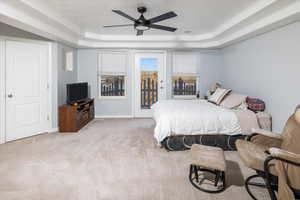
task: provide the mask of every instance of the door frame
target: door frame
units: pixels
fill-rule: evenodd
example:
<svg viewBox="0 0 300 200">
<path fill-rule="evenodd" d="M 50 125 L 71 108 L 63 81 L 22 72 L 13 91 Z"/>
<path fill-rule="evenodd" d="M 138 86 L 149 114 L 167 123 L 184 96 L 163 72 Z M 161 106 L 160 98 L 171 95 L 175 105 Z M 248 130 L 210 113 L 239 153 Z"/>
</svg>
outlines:
<svg viewBox="0 0 300 200">
<path fill-rule="evenodd" d="M 52 58 L 53 54 L 52 42 L 42 41 L 33 40 L 29 39 L 19 38 L 6 37 L 0 36 L 0 144 L 2 144 L 6 142 L 6 41 L 14 41 L 19 42 L 39 44 L 47 46 L 48 50 L 48 57 L 47 76 L 48 80 L 46 81 L 48 82 L 47 105 L 48 109 L 47 110 L 47 116 L 48 120 L 47 127 L 45 127 L 45 132 L 51 132 L 52 128 L 52 123 L 53 119 L 52 112 L 52 104 L 53 106 L 52 97 L 52 70 L 53 62 Z"/>
<path fill-rule="evenodd" d="M 131 52 L 132 56 L 132 63 L 131 63 L 133 67 L 132 90 L 132 114 L 134 118 L 145 118 L 145 116 L 142 116 L 138 114 L 137 108 L 136 104 L 140 102 L 139 101 L 137 97 L 138 96 L 137 92 L 135 88 L 135 85 L 138 84 L 136 78 L 137 80 L 136 73 L 136 64 L 135 60 L 136 58 L 136 54 L 141 54 L 146 53 L 144 54 L 150 53 L 154 53 L 152 54 L 158 53 L 163 55 L 163 64 L 162 69 L 163 73 L 164 85 L 163 91 L 167 99 L 167 72 L 167 51 L 165 50 L 135 50 Z"/>
</svg>

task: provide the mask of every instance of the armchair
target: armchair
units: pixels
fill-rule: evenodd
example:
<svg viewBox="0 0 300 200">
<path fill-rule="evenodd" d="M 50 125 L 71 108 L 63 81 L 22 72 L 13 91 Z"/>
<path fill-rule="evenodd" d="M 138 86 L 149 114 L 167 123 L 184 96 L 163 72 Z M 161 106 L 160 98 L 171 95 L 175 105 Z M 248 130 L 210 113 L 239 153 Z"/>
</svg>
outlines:
<svg viewBox="0 0 300 200">
<path fill-rule="evenodd" d="M 266 187 L 272 200 L 280 199 L 280 200 L 300 198 L 300 105 L 296 109 L 294 114 L 289 118 L 281 135 L 269 131 L 261 130 L 253 130 L 253 134 L 248 137 L 247 140 L 239 140 L 236 142 L 237 150 L 241 159 L 246 166 L 255 170 L 256 174 L 247 178 L 245 182 L 245 186 L 247 191 L 252 198 L 256 200 L 255 194 L 251 191 L 249 186 Z M 251 180 L 258 177 L 262 177 L 265 183 L 258 183 Z"/>
</svg>

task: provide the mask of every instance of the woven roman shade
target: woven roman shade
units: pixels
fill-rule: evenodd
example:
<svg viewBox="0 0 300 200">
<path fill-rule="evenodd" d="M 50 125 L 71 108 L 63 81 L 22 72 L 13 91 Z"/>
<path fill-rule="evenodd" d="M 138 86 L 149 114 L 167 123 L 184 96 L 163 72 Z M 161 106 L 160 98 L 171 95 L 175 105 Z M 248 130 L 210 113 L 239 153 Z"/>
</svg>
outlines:
<svg viewBox="0 0 300 200">
<path fill-rule="evenodd" d="M 99 64 L 99 73 L 102 75 L 126 75 L 127 73 L 127 56 L 125 52 L 102 52 L 98 54 L 100 55 L 99 56 L 98 60 Z"/>
<path fill-rule="evenodd" d="M 173 55 L 173 76 L 198 76 L 199 57 L 200 56 L 196 53 L 192 52 L 175 52 Z"/>
</svg>

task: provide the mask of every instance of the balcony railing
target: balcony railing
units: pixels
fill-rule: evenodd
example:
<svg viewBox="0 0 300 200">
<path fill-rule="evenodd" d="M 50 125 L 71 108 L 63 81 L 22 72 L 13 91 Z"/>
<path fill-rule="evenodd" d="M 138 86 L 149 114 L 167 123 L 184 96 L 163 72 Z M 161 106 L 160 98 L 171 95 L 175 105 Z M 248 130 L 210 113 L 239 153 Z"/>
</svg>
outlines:
<svg viewBox="0 0 300 200">
<path fill-rule="evenodd" d="M 175 96 L 178 95 L 185 95 L 189 96 L 192 95 L 196 95 L 196 83 L 188 83 L 183 80 L 179 79 L 180 80 L 175 80 L 173 83 L 173 93 Z"/>
<path fill-rule="evenodd" d="M 157 80 L 152 80 L 154 79 L 147 78 L 146 80 L 142 80 L 141 83 L 141 108 L 144 109 L 150 109 L 152 104 L 156 103 L 158 100 L 158 84 Z"/>
<path fill-rule="evenodd" d="M 101 87 L 101 96 L 124 96 L 125 94 L 124 85 L 124 81 L 122 80 L 116 80 L 115 82 L 108 84 L 102 84 Z"/>
</svg>

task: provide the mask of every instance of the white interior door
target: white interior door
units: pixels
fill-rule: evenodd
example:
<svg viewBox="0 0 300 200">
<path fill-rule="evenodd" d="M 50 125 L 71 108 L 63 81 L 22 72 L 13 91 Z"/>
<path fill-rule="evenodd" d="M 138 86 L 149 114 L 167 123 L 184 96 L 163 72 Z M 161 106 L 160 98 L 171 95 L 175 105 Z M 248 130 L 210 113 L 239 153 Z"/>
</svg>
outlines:
<svg viewBox="0 0 300 200">
<path fill-rule="evenodd" d="M 151 110 L 151 106 L 158 101 L 166 98 L 166 91 L 165 84 L 166 80 L 165 76 L 166 66 L 165 61 L 166 63 L 166 54 L 163 52 L 148 52 L 144 53 L 135 53 L 135 82 L 134 86 L 135 90 L 135 117 L 152 117 L 153 111 Z"/>
<path fill-rule="evenodd" d="M 48 91 L 47 86 L 48 78 L 47 74 L 48 68 L 48 46 L 46 45 L 32 43 L 12 41 L 6 41 L 6 121 L 6 141 L 9 141 L 39 134 L 46 131 L 47 127 L 47 97 Z"/>
</svg>

